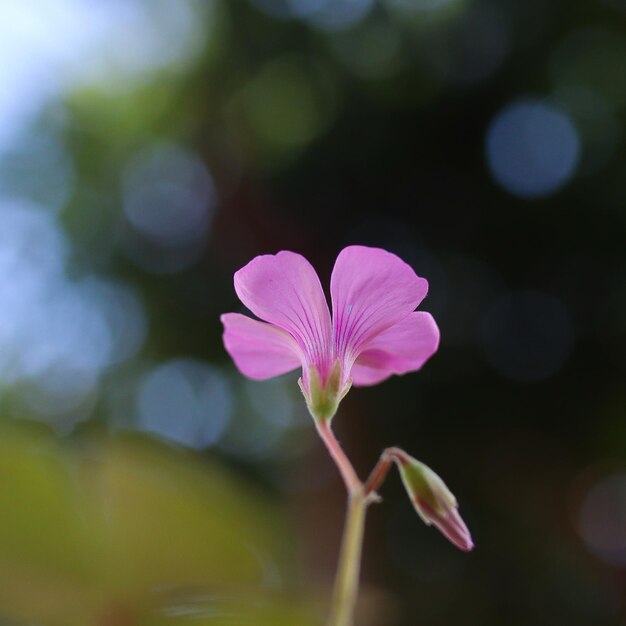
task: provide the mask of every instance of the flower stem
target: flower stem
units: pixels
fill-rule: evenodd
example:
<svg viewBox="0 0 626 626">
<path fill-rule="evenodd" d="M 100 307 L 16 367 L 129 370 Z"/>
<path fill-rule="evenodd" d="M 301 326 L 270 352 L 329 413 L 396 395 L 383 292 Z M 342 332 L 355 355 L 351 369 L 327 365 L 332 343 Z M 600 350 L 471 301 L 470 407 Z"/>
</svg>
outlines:
<svg viewBox="0 0 626 626">
<path fill-rule="evenodd" d="M 374 495 L 384 481 L 393 462 L 399 463 L 406 462 L 407 455 L 404 451 L 395 447 L 384 449 L 377 464 L 371 473 L 364 486 L 365 496 Z"/>
<path fill-rule="evenodd" d="M 368 502 L 362 489 L 358 489 L 349 496 L 347 513 L 331 609 L 327 626 L 353 626 L 353 615 L 358 592 L 360 567 L 365 520 L 365 514 Z"/>
<path fill-rule="evenodd" d="M 327 421 L 315 420 L 316 427 L 321 438 L 338 468 L 346 486 L 347 491 L 351 495 L 362 489 L 362 485 L 350 461 L 341 447 Z"/>
<path fill-rule="evenodd" d="M 385 479 L 392 462 L 400 460 L 406 454 L 396 447 L 385 450 L 365 485 L 359 479 L 352 465 L 332 431 L 329 420 L 316 420 L 315 423 L 319 434 L 338 468 L 343 479 L 348 493 L 348 505 L 330 614 L 327 626 L 353 626 L 353 616 L 358 593 L 361 556 L 364 532 L 366 510 L 370 503 L 379 501 L 376 491 Z"/>
</svg>

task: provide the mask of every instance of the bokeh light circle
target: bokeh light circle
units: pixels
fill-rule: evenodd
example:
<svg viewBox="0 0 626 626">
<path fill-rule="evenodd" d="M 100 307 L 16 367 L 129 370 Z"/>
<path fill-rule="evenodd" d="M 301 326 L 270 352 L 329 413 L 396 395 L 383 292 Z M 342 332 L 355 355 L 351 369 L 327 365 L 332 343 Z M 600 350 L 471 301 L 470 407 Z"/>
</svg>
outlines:
<svg viewBox="0 0 626 626">
<path fill-rule="evenodd" d="M 595 484 L 587 494 L 581 506 L 579 518 L 579 532 L 588 549 L 601 560 L 609 564 L 621 567 L 626 567 L 626 472 L 621 472 L 606 477 Z"/>
<path fill-rule="evenodd" d="M 232 394 L 228 380 L 217 368 L 196 359 L 175 359 L 158 365 L 145 374 L 139 385 L 136 403 L 137 420 L 139 428 L 179 444 L 196 449 L 202 449 L 213 445 L 220 439 L 230 420 L 233 401 Z"/>
<path fill-rule="evenodd" d="M 486 156 L 490 172 L 499 185 L 513 195 L 528 198 L 550 195 L 567 183 L 573 175 L 579 158 L 580 143 L 577 131 L 567 115 L 553 105 L 539 101 L 527 100 L 513 103 L 500 112 L 492 122 L 487 132 L 486 143 Z"/>
<path fill-rule="evenodd" d="M 299 5 L 300 11 L 308 5 L 309 9 L 309 13 L 308 20 L 313 26 L 322 30 L 333 31 L 341 30 L 349 28 L 357 24 L 363 20 L 372 8 L 374 4 L 374 0 L 317 0 L 313 2 L 310 0 L 290 0 L 295 5 Z M 314 10 L 310 9 L 314 6 Z"/>
<path fill-rule="evenodd" d="M 215 187 L 211 175 L 202 161 L 190 151 L 178 146 L 166 144 L 157 144 L 137 156 L 129 166 L 124 179 L 124 208 L 127 219 L 138 232 L 158 244 L 167 247 L 180 247 L 194 242 L 206 233 L 215 207 L 216 199 Z"/>
</svg>

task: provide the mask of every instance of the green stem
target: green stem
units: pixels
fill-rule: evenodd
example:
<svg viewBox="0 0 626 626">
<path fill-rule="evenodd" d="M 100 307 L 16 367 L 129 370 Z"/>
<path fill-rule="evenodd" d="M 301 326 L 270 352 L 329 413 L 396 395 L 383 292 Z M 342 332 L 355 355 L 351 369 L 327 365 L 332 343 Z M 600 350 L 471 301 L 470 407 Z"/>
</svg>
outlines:
<svg viewBox="0 0 626 626">
<path fill-rule="evenodd" d="M 365 485 L 359 480 L 351 463 L 338 442 L 330 426 L 330 420 L 315 420 L 318 432 L 338 468 L 346 486 L 348 494 L 348 504 L 333 597 L 328 626 L 353 626 L 353 616 L 358 593 L 360 568 L 366 510 L 369 504 L 379 501 L 376 490 L 384 480 L 392 461 L 403 452 L 395 447 L 386 450 Z"/>
<path fill-rule="evenodd" d="M 368 501 L 362 489 L 358 489 L 350 494 L 342 543 L 333 597 L 328 626 L 353 626 L 353 615 L 358 592 L 360 567 L 366 511 Z"/>
</svg>

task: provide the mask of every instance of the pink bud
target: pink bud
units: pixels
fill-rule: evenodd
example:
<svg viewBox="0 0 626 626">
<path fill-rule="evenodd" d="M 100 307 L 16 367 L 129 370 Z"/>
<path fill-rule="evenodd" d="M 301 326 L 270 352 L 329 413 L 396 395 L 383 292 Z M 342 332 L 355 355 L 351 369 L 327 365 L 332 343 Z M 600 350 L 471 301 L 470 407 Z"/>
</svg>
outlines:
<svg viewBox="0 0 626 626">
<path fill-rule="evenodd" d="M 395 460 L 398 465 L 404 485 L 417 512 L 427 525 L 435 525 L 448 540 L 463 551 L 469 551 L 473 549 L 474 545 L 469 531 L 458 512 L 458 503 L 441 478 L 427 466 L 406 454 L 397 454 Z"/>
</svg>

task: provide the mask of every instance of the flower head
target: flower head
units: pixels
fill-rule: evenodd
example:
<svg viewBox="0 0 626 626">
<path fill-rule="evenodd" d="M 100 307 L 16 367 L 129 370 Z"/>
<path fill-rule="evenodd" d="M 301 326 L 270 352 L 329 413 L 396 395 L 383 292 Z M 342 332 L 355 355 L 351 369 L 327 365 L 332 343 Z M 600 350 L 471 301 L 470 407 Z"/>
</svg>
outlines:
<svg viewBox="0 0 626 626">
<path fill-rule="evenodd" d="M 235 313 L 222 314 L 225 347 L 242 373 L 252 379 L 264 380 L 302 367 L 301 387 L 313 416 L 319 419 L 331 419 L 340 401 L 352 384 L 362 386 L 377 384 L 392 375 L 418 370 L 437 349 L 439 341 L 439 329 L 430 313 L 414 311 L 427 294 L 428 283 L 397 256 L 382 249 L 351 245 L 340 252 L 332 272 L 330 286 L 332 317 L 318 276 L 310 263 L 301 255 L 287 251 L 256 257 L 234 275 L 235 290 L 242 303 L 262 321 Z"/>
</svg>

